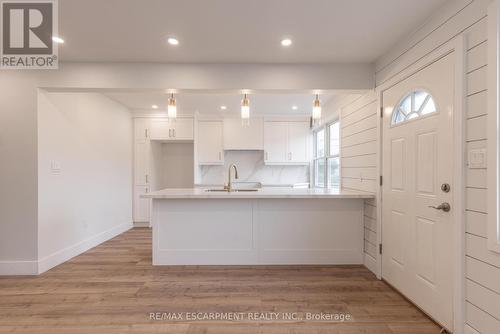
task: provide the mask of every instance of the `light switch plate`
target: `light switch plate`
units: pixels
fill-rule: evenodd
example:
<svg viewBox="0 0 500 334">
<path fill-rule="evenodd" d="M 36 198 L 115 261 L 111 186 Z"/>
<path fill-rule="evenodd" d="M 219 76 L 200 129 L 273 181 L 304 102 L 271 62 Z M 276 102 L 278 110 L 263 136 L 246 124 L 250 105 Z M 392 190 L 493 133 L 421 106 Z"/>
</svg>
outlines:
<svg viewBox="0 0 500 334">
<path fill-rule="evenodd" d="M 61 172 L 61 165 L 59 161 L 57 161 L 53 160 L 52 162 L 51 160 L 51 173 L 54 175 L 59 175 Z"/>
<path fill-rule="evenodd" d="M 468 165 L 469 169 L 478 169 L 487 168 L 487 164 L 486 149 L 473 149 L 468 152 Z"/>
</svg>

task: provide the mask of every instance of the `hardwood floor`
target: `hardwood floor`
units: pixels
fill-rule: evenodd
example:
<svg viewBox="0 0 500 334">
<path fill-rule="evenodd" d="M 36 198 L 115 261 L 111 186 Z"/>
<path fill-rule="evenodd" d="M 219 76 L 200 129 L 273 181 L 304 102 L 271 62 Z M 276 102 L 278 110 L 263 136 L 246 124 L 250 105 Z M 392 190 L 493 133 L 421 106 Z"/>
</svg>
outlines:
<svg viewBox="0 0 500 334">
<path fill-rule="evenodd" d="M 135 228 L 39 276 L 33 277 L 0 277 L 0 332 L 31 333 L 293 333 L 362 333 L 371 334 L 394 333 L 439 333 L 439 328 L 422 313 L 387 285 L 361 266 L 277 266 L 255 267 L 152 267 L 151 262 L 151 231 L 145 228 Z M 276 312 L 281 316 L 289 312 L 305 318 L 306 313 L 348 314 L 353 318 L 345 322 L 292 320 L 255 321 L 247 319 L 250 312 Z M 201 317 L 207 313 L 242 312 L 245 316 L 242 321 L 207 320 L 186 321 L 186 312 L 200 312 Z M 150 320 L 150 313 L 180 313 L 184 320 Z"/>
</svg>

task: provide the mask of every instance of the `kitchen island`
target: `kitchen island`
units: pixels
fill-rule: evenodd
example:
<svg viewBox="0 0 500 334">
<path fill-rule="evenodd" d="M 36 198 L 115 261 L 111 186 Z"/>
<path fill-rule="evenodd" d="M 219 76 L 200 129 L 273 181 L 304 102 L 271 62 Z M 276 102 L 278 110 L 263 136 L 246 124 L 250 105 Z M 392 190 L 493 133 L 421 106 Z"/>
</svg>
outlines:
<svg viewBox="0 0 500 334">
<path fill-rule="evenodd" d="M 143 195 L 143 197 L 152 199 L 153 265 L 256 265 L 279 264 L 363 264 L 363 203 L 365 199 L 374 198 L 373 194 L 331 189 L 262 189 L 256 191 L 244 191 L 226 192 L 195 188 L 193 189 L 166 189 Z"/>
</svg>

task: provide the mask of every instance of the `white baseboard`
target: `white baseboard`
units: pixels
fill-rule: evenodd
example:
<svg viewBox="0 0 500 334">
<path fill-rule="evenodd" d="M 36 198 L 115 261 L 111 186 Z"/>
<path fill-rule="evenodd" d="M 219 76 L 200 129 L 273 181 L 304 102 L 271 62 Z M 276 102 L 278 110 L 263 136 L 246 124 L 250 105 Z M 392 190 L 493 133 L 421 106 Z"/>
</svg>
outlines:
<svg viewBox="0 0 500 334">
<path fill-rule="evenodd" d="M 150 223 L 148 222 L 134 222 L 133 225 L 133 227 L 139 227 L 143 228 L 146 227 L 150 227 Z"/>
<path fill-rule="evenodd" d="M 0 276 L 9 275 L 38 275 L 38 265 L 37 261 L 0 261 Z"/>
<path fill-rule="evenodd" d="M 81 254 L 86 251 L 134 227 L 133 224 L 129 222 L 114 227 L 84 240 L 76 244 L 63 249 L 56 252 L 39 260 L 37 273 L 40 274 L 60 264 L 65 262 L 74 257 Z"/>
<path fill-rule="evenodd" d="M 371 256 L 369 254 L 365 253 L 364 256 L 364 263 L 365 267 L 369 269 L 371 271 L 376 275 L 377 275 L 377 266 L 376 259 L 375 259 Z"/>
</svg>

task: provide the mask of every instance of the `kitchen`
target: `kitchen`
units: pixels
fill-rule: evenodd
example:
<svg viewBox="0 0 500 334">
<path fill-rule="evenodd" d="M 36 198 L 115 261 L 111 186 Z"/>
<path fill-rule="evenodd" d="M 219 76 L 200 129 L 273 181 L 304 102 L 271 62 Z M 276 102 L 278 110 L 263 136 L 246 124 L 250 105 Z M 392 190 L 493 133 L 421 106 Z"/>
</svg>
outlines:
<svg viewBox="0 0 500 334">
<path fill-rule="evenodd" d="M 148 97 L 150 110 L 139 108 L 134 115 L 134 221 L 137 226 L 153 226 L 153 264 L 227 265 L 274 264 L 362 264 L 364 260 L 363 199 L 374 199 L 373 193 L 339 189 L 340 176 L 339 155 L 340 135 L 338 117 L 335 113 L 321 120 L 322 105 L 318 94 L 258 94 L 210 94 L 206 92 L 195 94 L 128 94 L 112 93 L 107 96 L 132 106 Z M 346 98 L 346 94 L 325 94 L 321 95 L 324 102 Z M 164 217 L 162 212 L 175 214 L 178 220 L 172 216 Z M 164 110 L 159 111 L 155 103 L 162 105 Z M 265 260 L 264 249 L 270 250 Z M 274 227 L 268 222 L 269 218 L 275 223 Z M 360 95 L 352 94 L 352 100 Z M 323 184 L 325 188 L 315 188 Z"/>
</svg>

